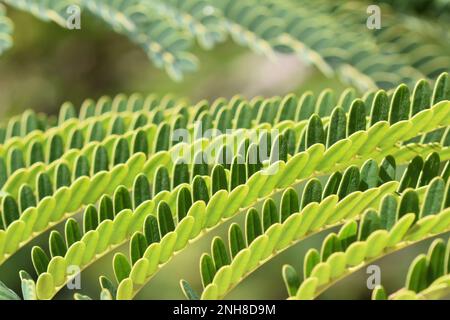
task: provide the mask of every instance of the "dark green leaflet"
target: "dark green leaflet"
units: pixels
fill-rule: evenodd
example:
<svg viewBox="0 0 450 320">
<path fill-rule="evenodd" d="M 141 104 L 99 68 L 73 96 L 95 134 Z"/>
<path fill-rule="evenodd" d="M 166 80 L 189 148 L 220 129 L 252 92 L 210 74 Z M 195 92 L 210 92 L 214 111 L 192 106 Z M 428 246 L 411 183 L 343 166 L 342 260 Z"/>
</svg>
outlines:
<svg viewBox="0 0 450 320">
<path fill-rule="evenodd" d="M 65 242 L 64 239 L 60 233 L 56 231 L 52 231 L 49 238 L 49 247 L 52 258 L 53 257 L 59 256 L 64 257 L 67 251 L 67 247 Z"/>
<path fill-rule="evenodd" d="M 36 247 L 33 247 L 31 255 L 32 255 L 32 259 L 33 265 L 37 274 L 39 275 L 47 271 L 47 268 L 50 260 L 46 253 L 39 247 L 35 246 Z"/>
<path fill-rule="evenodd" d="M 361 100 L 355 100 L 352 105 L 350 109 L 350 111 L 347 131 L 349 136 L 350 135 L 358 131 L 366 130 L 366 109 L 363 101 Z"/>
<path fill-rule="evenodd" d="M 262 234 L 262 226 L 260 218 L 257 210 L 253 208 L 248 211 L 246 219 L 246 227 L 245 225 L 247 240 L 247 246 L 251 244 L 258 236 Z"/>
<path fill-rule="evenodd" d="M 27 208 L 31 207 L 35 207 L 37 203 L 36 197 L 31 187 L 27 185 L 22 185 L 22 186 L 19 191 L 19 196 L 20 212 L 24 212 Z"/>
<path fill-rule="evenodd" d="M 109 219 L 109 220 L 113 220 L 114 218 L 114 206 L 113 201 L 111 197 L 107 195 L 103 195 L 101 199 L 100 198 L 99 213 L 99 222 Z"/>
<path fill-rule="evenodd" d="M 389 118 L 389 122 L 392 124 L 399 122 L 399 121 L 408 119 L 410 112 L 410 91 L 406 85 L 400 85 L 396 90 L 393 96 L 391 103 Z"/>
<path fill-rule="evenodd" d="M 157 212 L 158 216 L 159 230 L 162 237 L 168 233 L 174 230 L 175 230 L 175 225 L 169 205 L 166 202 L 162 201 L 158 206 Z"/>
<path fill-rule="evenodd" d="M 210 255 L 206 254 L 205 254 L 201 256 L 200 264 L 200 268 L 203 287 L 205 287 L 212 282 L 213 279 L 216 272 L 216 268 L 215 267 L 214 262 Z"/>
<path fill-rule="evenodd" d="M 315 179 L 311 179 L 307 184 L 303 192 L 301 206 L 302 209 L 306 207 L 309 203 L 316 202 L 320 202 L 322 198 L 322 185 L 319 180 Z"/>
<path fill-rule="evenodd" d="M 115 215 L 116 215 L 125 209 L 131 209 L 133 208 L 130 194 L 127 188 L 123 186 L 119 186 L 116 190 L 113 197 L 114 205 L 114 211 Z"/>
<path fill-rule="evenodd" d="M 92 205 L 88 205 L 86 209 L 85 210 L 83 218 L 83 228 L 84 234 L 85 234 L 90 231 L 96 229 L 99 223 L 98 218 L 98 213 L 96 207 Z"/>
<path fill-rule="evenodd" d="M 219 270 L 222 266 L 229 265 L 230 263 L 230 258 L 228 255 L 225 245 L 223 241 L 220 237 L 215 237 L 213 240 L 211 250 L 216 270 Z"/>
<path fill-rule="evenodd" d="M 2 203 L 2 213 L 1 211 L 3 226 L 7 228 L 10 224 L 19 219 L 20 215 L 18 204 L 14 198 L 10 196 L 7 196 L 3 198 Z"/>
<path fill-rule="evenodd" d="M 148 245 L 146 238 L 142 233 L 138 232 L 132 236 L 130 244 L 130 254 L 131 264 L 133 265 L 141 258 L 142 258 Z"/>
<path fill-rule="evenodd" d="M 141 204 L 146 201 L 151 199 L 150 184 L 147 178 L 144 174 L 141 174 L 136 177 L 133 187 L 133 192 L 134 208 L 136 208 Z"/>
<path fill-rule="evenodd" d="M 233 258 L 242 250 L 246 247 L 246 245 L 242 231 L 238 224 L 234 223 L 230 226 L 229 231 L 229 244 L 231 255 L 232 259 Z"/>
<path fill-rule="evenodd" d="M 55 135 L 51 138 L 50 143 L 50 147 L 49 151 L 48 160 L 50 163 L 60 158 L 64 153 L 64 143 L 62 137 L 59 135 Z"/>
<path fill-rule="evenodd" d="M 81 231 L 77 221 L 75 219 L 71 218 L 67 220 L 65 227 L 66 244 L 69 247 L 79 240 L 81 240 Z"/>
<path fill-rule="evenodd" d="M 166 167 L 162 166 L 160 166 L 157 170 L 155 176 L 153 186 L 153 194 L 154 196 L 161 192 L 162 191 L 166 190 L 170 190 L 170 186 L 171 182 L 170 180 L 168 171 Z"/>
<path fill-rule="evenodd" d="M 192 205 L 192 198 L 190 190 L 186 187 L 184 187 L 179 190 L 177 197 L 177 211 L 178 221 L 181 221 L 187 214 L 189 210 Z"/>
<path fill-rule="evenodd" d="M 120 282 L 128 277 L 131 271 L 131 267 L 130 264 L 127 259 L 126 256 L 121 253 L 117 253 L 114 257 L 113 263 L 115 276 L 118 283 L 120 283 Z"/>
<path fill-rule="evenodd" d="M 148 245 L 153 244 L 151 243 L 159 242 L 161 238 L 159 230 L 158 221 L 156 217 L 152 215 L 149 215 L 146 219 L 144 225 L 144 234 Z"/>
</svg>

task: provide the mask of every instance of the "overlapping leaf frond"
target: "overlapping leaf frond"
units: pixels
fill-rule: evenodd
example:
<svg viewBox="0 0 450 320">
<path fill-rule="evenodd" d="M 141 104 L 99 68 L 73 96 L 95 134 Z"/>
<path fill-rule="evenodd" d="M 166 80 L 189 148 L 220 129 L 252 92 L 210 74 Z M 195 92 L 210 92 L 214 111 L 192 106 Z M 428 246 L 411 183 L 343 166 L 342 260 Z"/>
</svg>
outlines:
<svg viewBox="0 0 450 320">
<path fill-rule="evenodd" d="M 103 98 L 96 102 L 87 99 L 78 115 L 70 104 L 64 104 L 57 121 L 28 112 L 3 126 L 3 143 L 0 149 L 1 204 L 0 263 L 5 261 L 38 235 L 62 222 L 66 223 L 65 234 L 52 232 L 49 241 L 50 253 L 39 247 L 33 248 L 32 259 L 39 277 L 34 279 L 25 273 L 21 274 L 25 299 L 51 299 L 71 278 L 67 266 L 75 265 L 83 270 L 108 253 L 127 243 L 130 247 L 130 258 L 118 253 L 114 259 L 115 281 L 102 278 L 102 298 L 131 299 L 178 252 L 224 222 L 277 195 L 293 198 L 292 189 L 306 183 L 310 186 L 311 194 L 303 209 L 320 212 L 323 205 L 351 207 L 357 197 L 373 197 L 375 209 L 382 195 L 396 190 L 401 193 L 407 188 L 427 185 L 436 174 L 436 163 L 450 159 L 449 138 L 449 83 L 447 74 L 441 74 L 432 89 L 426 81 L 419 81 L 412 93 L 402 84 L 391 93 L 381 90 L 359 98 L 353 90 L 345 90 L 337 100 L 333 91 L 325 90 L 316 97 L 310 93 L 265 99 L 259 97 L 249 101 L 237 96 L 230 100 L 219 99 L 210 105 L 206 100 L 193 106 L 179 99 L 120 95 L 112 99 Z M 407 164 L 413 159 L 408 179 L 403 179 L 400 186 L 392 182 L 395 165 Z M 318 186 L 316 178 L 331 176 L 330 193 L 315 202 Z M 216 283 L 209 283 L 203 297 L 215 297 Z M 366 181 L 377 167 L 382 184 Z M 294 217 L 295 206 L 290 199 L 284 217 Z M 72 219 L 79 210 L 84 210 L 82 227 Z M 186 129 L 188 139 L 180 141 L 176 135 L 178 129 Z M 205 139 L 204 134 L 209 129 L 219 130 L 220 134 Z M 218 271 L 214 279 L 226 276 L 230 271 Z M 372 205 L 360 203 L 368 206 L 354 212 L 359 215 Z M 223 266 L 220 270 L 230 270 L 231 266 Z M 415 177 L 421 171 L 428 173 Z"/>
<path fill-rule="evenodd" d="M 422 254 L 416 257 L 410 265 L 406 279 L 405 287 L 392 294 L 388 297 L 385 290 L 382 286 L 378 286 L 373 290 L 372 298 L 376 300 L 384 300 L 388 298 L 394 300 L 438 299 L 447 297 L 450 292 L 449 273 L 450 244 L 445 245 L 443 239 L 436 239 L 430 246 L 427 254 Z"/>
<path fill-rule="evenodd" d="M 298 195 L 294 189 L 287 189 L 281 198 L 279 211 L 272 199 L 268 199 L 264 202 L 261 215 L 255 208 L 248 210 L 244 233 L 236 223 L 229 228 L 229 247 L 230 257 L 222 239 L 217 238 L 212 242 L 211 255 L 206 254 L 202 256 L 200 266 L 204 289 L 201 298 L 206 299 L 215 299 L 224 297 L 231 289 L 235 287 L 247 276 L 276 255 L 309 236 L 344 223 L 350 219 L 360 216 L 364 211 L 378 207 L 386 197 L 395 198 L 405 189 L 405 184 L 414 185 L 411 181 L 411 175 L 407 173 L 402 178 L 400 184 L 392 180 L 395 176 L 395 168 L 387 169 L 387 163 L 392 163 L 392 159 L 386 158 L 379 168 L 376 162 L 372 160 L 367 161 L 360 171 L 355 167 L 350 167 L 343 173 L 337 172 L 331 176 L 324 187 L 317 179 L 309 180 L 304 189 L 302 195 Z M 431 179 L 436 172 L 430 172 L 427 165 L 421 173 L 420 169 L 414 172 L 421 176 L 422 184 Z M 436 157 L 439 164 L 439 157 L 435 154 L 428 159 L 427 163 L 434 162 Z M 418 199 L 423 198 L 424 190 L 419 191 Z M 412 161 L 411 167 L 420 157 Z M 443 173 L 448 174 L 447 170 Z"/>
<path fill-rule="evenodd" d="M 369 210 L 365 213 L 360 222 L 352 221 L 343 226 L 338 234 L 331 233 L 325 239 L 320 250 L 310 249 L 305 256 L 303 270 L 303 280 L 299 286 L 293 285 L 298 282 L 298 277 L 292 267 L 288 266 L 284 267 L 284 276 L 290 296 L 296 299 L 313 299 L 337 281 L 377 259 L 432 236 L 450 231 L 449 226 L 450 210 L 449 185 L 445 179 L 448 179 L 448 172 L 444 171 L 444 177 L 435 177 L 430 183 L 422 200 L 419 192 L 408 188 L 399 198 L 391 197 L 385 197 L 378 211 Z"/>
<path fill-rule="evenodd" d="M 369 30 L 366 26 L 368 3 L 353 0 L 344 4 L 323 0 L 312 3 L 306 1 L 288 0 L 275 1 L 271 0 L 256 1 L 208 0 L 171 1 L 153 0 L 111 1 L 105 0 L 49 1 L 23 0 L 17 1 L 3 0 L 8 4 L 30 12 L 46 21 L 54 21 L 66 28 L 67 6 L 76 4 L 105 22 L 116 31 L 126 36 L 143 48 L 155 65 L 164 69 L 175 79 L 181 79 L 184 73 L 194 70 L 198 63 L 192 53 L 191 44 L 196 41 L 203 47 L 208 49 L 223 41 L 229 36 L 236 42 L 258 53 L 271 57 L 277 52 L 292 53 L 313 64 L 327 75 L 337 74 L 360 89 L 390 88 L 401 82 L 411 84 L 425 76 L 433 78 L 443 71 L 448 71 L 449 60 L 447 35 L 448 23 L 423 22 L 413 15 L 400 14 L 388 5 L 382 7 L 383 26 L 381 30 Z M 404 35 L 399 39 L 398 34 Z"/>
</svg>

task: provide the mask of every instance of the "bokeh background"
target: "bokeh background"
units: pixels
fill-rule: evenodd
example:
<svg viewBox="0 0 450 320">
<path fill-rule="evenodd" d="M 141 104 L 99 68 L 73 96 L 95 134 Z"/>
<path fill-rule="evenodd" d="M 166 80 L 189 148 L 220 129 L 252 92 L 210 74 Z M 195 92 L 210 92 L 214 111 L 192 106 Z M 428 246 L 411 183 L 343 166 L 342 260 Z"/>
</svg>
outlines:
<svg viewBox="0 0 450 320">
<path fill-rule="evenodd" d="M 173 82 L 165 72 L 155 68 L 141 49 L 88 15 L 82 15 L 82 30 L 65 30 L 51 23 L 44 23 L 25 13 L 8 8 L 9 15 L 15 23 L 14 47 L 0 58 L 0 122 L 29 108 L 55 116 L 63 101 L 70 101 L 79 107 L 85 98 L 97 99 L 103 95 L 130 94 L 136 92 L 165 94 L 170 93 L 180 97 L 186 97 L 194 103 L 202 99 L 210 100 L 240 94 L 246 97 L 283 95 L 290 92 L 300 93 L 309 90 L 317 93 L 328 87 L 339 91 L 346 87 L 338 79 L 326 78 L 313 68 L 293 56 L 279 55 L 274 61 L 270 61 L 230 42 L 223 43 L 212 51 L 197 50 L 196 54 L 201 62 L 199 71 L 186 76 L 183 82 Z M 303 254 L 311 247 L 318 248 L 324 235 L 320 234 L 291 248 L 253 274 L 229 295 L 229 299 L 285 299 L 287 295 L 281 278 L 281 266 L 287 262 L 301 271 Z M 201 287 L 198 262 L 202 253 L 209 251 L 212 234 L 191 246 L 170 262 L 139 295 L 140 299 L 183 299 L 178 279 L 186 279 L 199 291 Z M 417 254 L 426 252 L 431 239 L 393 256 L 389 256 L 377 262 L 382 271 L 382 282 L 390 292 L 403 286 L 408 265 Z M 0 279 L 17 292 L 21 292 L 17 270 L 23 269 L 33 274 L 34 270 L 31 264 L 30 251 L 32 245 L 40 244 L 45 246 L 49 234 L 45 234 L 10 260 L 0 268 Z M 371 295 L 366 285 L 367 275 L 365 269 L 349 277 L 323 294 L 321 299 L 367 299 Z M 112 277 L 112 253 L 83 273 L 81 293 L 97 298 L 99 294 L 98 276 L 104 274 Z M 74 291 L 64 290 L 56 297 L 60 299 L 72 299 Z M 225 237 L 229 222 L 214 233 Z"/>
</svg>

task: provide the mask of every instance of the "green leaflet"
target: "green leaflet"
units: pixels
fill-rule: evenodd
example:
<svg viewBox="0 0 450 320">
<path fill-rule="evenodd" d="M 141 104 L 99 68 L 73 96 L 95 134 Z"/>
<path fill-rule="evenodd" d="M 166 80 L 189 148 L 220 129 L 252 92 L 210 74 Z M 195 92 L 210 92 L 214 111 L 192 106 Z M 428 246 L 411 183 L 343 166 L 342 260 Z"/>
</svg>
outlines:
<svg viewBox="0 0 450 320">
<path fill-rule="evenodd" d="M 431 153 L 433 154 L 429 155 L 425 162 L 423 166 L 423 169 L 420 175 L 419 182 L 419 186 L 424 186 L 430 183 L 431 180 L 438 175 L 440 167 L 440 159 L 439 154 L 435 153 Z"/>
<path fill-rule="evenodd" d="M 30 160 L 29 161 L 30 164 L 34 164 L 40 162 L 44 162 L 45 160 L 44 152 L 43 148 L 42 143 L 38 142 L 36 142 L 31 146 L 30 151 L 28 156 Z"/>
<path fill-rule="evenodd" d="M 70 145 L 69 145 L 71 149 L 77 149 L 81 150 L 85 142 L 84 137 L 81 131 L 79 130 L 74 130 L 70 137 L 69 136 Z"/>
<path fill-rule="evenodd" d="M 146 176 L 142 174 L 141 174 L 136 177 L 133 187 L 133 203 L 135 208 L 136 208 L 141 204 L 146 201 L 151 199 L 150 184 Z"/>
<path fill-rule="evenodd" d="M 387 195 L 383 200 L 380 209 L 380 223 L 386 230 L 390 230 L 394 225 L 397 217 L 396 213 L 398 204 L 394 196 L 390 195 Z"/>
<path fill-rule="evenodd" d="M 376 93 L 376 94 L 373 101 L 371 111 L 372 109 L 371 118 L 371 123 L 372 127 L 375 123 L 382 121 L 387 121 L 389 118 L 389 100 L 388 96 L 385 91 L 381 90 Z"/>
<path fill-rule="evenodd" d="M 444 197 L 445 188 L 445 184 L 441 178 L 435 178 L 430 184 L 430 185 L 425 196 L 425 202 L 420 213 L 420 218 L 424 217 L 428 215 L 432 215 L 438 213 L 442 209 Z"/>
<path fill-rule="evenodd" d="M 9 196 L 7 196 L 2 199 L 2 219 L 4 227 L 8 227 L 11 223 L 18 219 L 19 219 L 19 209 L 18 205 L 13 197 Z"/>
<path fill-rule="evenodd" d="M 18 149 L 13 149 L 10 153 L 8 158 L 9 170 L 10 174 L 11 174 L 20 169 L 25 167 L 25 163 L 22 151 Z"/>
<path fill-rule="evenodd" d="M 244 159 L 240 156 L 238 156 L 234 158 L 231 168 L 231 171 L 230 190 L 234 190 L 237 186 L 244 184 L 246 181 L 247 176 L 245 163 Z"/>
<path fill-rule="evenodd" d="M 310 249 L 312 250 L 308 250 L 307 254 L 305 255 L 305 259 L 303 273 L 305 278 L 310 277 L 311 273 L 313 269 L 321 260 L 320 255 L 318 251 L 314 249 Z M 295 288 L 298 289 L 298 288 L 299 287 Z"/>
<path fill-rule="evenodd" d="M 308 124 L 306 138 L 306 144 L 307 148 L 308 148 L 317 143 L 319 143 L 324 144 L 325 140 L 325 135 L 322 122 L 320 117 L 316 115 L 312 115 L 310 119 Z"/>
<path fill-rule="evenodd" d="M 208 204 L 210 198 L 209 193 L 209 191 L 204 178 L 198 176 L 194 178 L 193 185 L 193 189 L 192 193 L 193 197 L 193 202 L 199 201 L 203 201 Z"/>
<path fill-rule="evenodd" d="M 262 234 L 262 230 L 261 221 L 258 212 L 254 209 L 250 209 L 247 215 L 245 228 L 247 237 L 247 246 L 249 246 L 253 241 L 255 239 Z"/>
<path fill-rule="evenodd" d="M 432 93 L 430 85 L 426 80 L 422 80 L 418 82 L 417 83 L 413 92 L 413 98 L 412 102 L 411 111 L 412 115 L 414 115 L 427 108 L 428 108 L 429 104 L 431 100 L 431 95 Z"/>
<path fill-rule="evenodd" d="M 407 119 L 410 114 L 410 103 L 409 99 L 410 93 L 408 88 L 406 85 L 402 85 L 397 88 L 392 97 L 389 118 L 389 122 L 392 124 L 399 122 L 399 121 Z"/>
<path fill-rule="evenodd" d="M 441 101 L 448 100 L 450 100 L 450 81 L 448 73 L 443 73 L 437 78 L 432 97 L 432 103 L 437 103 Z"/>
<path fill-rule="evenodd" d="M 159 228 L 158 221 L 156 217 L 152 215 L 150 215 L 146 218 L 144 228 L 144 234 L 146 238 L 147 243 L 150 244 L 157 242 L 159 242 L 161 238 Z"/>
<path fill-rule="evenodd" d="M 383 161 L 380 168 L 380 178 L 382 182 L 385 182 L 395 180 L 396 174 L 396 163 L 395 158 L 391 157 L 393 156 L 387 156 Z"/>
<path fill-rule="evenodd" d="M 107 171 L 109 168 L 109 163 L 108 154 L 106 148 L 102 146 L 98 146 L 94 153 L 94 159 L 93 172 L 96 173 L 103 171 Z"/>
<path fill-rule="evenodd" d="M 214 261 L 211 256 L 207 254 L 203 254 L 200 260 L 200 268 L 203 287 L 206 288 L 212 281 L 216 272 Z"/>
<path fill-rule="evenodd" d="M 33 191 L 31 187 L 26 185 L 23 185 L 20 190 L 19 193 L 19 198 L 20 210 L 21 212 L 25 212 L 25 210 L 31 207 L 35 207 L 37 205 L 37 201 Z"/>
<path fill-rule="evenodd" d="M 114 257 L 113 264 L 114 268 L 114 272 L 117 282 L 121 283 L 120 282 L 128 277 L 130 273 L 131 269 L 131 267 L 127 259 L 123 254 L 119 253 L 117 253 Z"/>
<path fill-rule="evenodd" d="M 90 174 L 90 167 L 88 159 L 84 156 L 79 156 L 76 161 L 76 166 L 74 175 L 74 179 L 76 179 L 83 176 L 89 176 Z"/>
<path fill-rule="evenodd" d="M 105 135 L 105 133 L 102 125 L 101 122 L 94 122 L 90 128 L 89 139 L 90 142 L 95 141 L 102 141 Z"/>
<path fill-rule="evenodd" d="M 216 165 L 213 170 L 212 173 L 212 193 L 214 194 L 218 192 L 220 190 L 228 190 L 228 184 L 225 170 L 223 166 L 221 165 Z"/>
<path fill-rule="evenodd" d="M 39 247 L 33 247 L 32 252 L 32 260 L 35 270 L 38 275 L 42 274 L 47 271 L 47 268 L 49 263 L 49 259 L 45 252 Z"/>
<path fill-rule="evenodd" d="M 127 188 L 123 186 L 119 186 L 114 193 L 113 199 L 114 203 L 114 211 L 115 215 L 116 215 L 125 209 L 131 209 L 132 207 L 132 202 L 130 194 Z"/>
<path fill-rule="evenodd" d="M 188 214 L 189 210 L 192 205 L 192 198 L 190 190 L 186 187 L 182 187 L 179 191 L 177 197 L 177 211 L 178 221 L 180 221 Z"/>
<path fill-rule="evenodd" d="M 416 258 L 413 263 L 412 267 L 408 273 L 407 280 L 407 288 L 416 292 L 420 291 L 426 287 L 427 277 L 427 260 L 425 254 Z"/>
<path fill-rule="evenodd" d="M 170 180 L 168 171 L 166 167 L 162 166 L 157 169 L 155 177 L 153 184 L 153 194 L 156 195 L 165 190 L 170 190 Z"/>
<path fill-rule="evenodd" d="M 143 257 L 144 254 L 147 247 L 147 242 L 146 238 L 143 233 L 137 232 L 132 236 L 130 244 L 130 257 L 131 263 L 132 265 L 136 263 L 139 259 Z"/>
<path fill-rule="evenodd" d="M 52 231 L 49 238 L 49 247 L 52 258 L 53 257 L 59 256 L 64 257 L 67 251 L 67 247 L 65 242 L 64 239 L 60 233 L 56 231 Z"/>
<path fill-rule="evenodd" d="M 62 138 L 60 135 L 56 135 L 51 138 L 50 143 L 50 147 L 48 157 L 49 162 L 52 162 L 58 159 L 63 155 L 64 151 L 64 143 Z"/>
<path fill-rule="evenodd" d="M 298 196 L 294 189 L 290 188 L 283 193 L 281 200 L 281 222 L 283 222 L 292 214 L 299 211 L 299 203 Z"/>
<path fill-rule="evenodd" d="M 242 250 L 246 247 L 246 243 L 241 229 L 238 224 L 232 224 L 229 229 L 229 248 L 230 246 L 231 257 L 233 258 Z"/>
<path fill-rule="evenodd" d="M 189 168 L 188 166 L 183 159 L 179 159 L 175 165 L 173 171 L 172 178 L 173 176 L 173 188 L 181 184 L 190 182 Z"/>
<path fill-rule="evenodd" d="M 264 231 L 267 231 L 271 225 L 275 224 L 275 223 L 280 221 L 280 217 L 279 217 L 275 203 L 272 199 L 268 199 L 264 202 L 263 207 L 263 223 Z M 298 202 L 297 204 L 297 211 L 298 209 Z"/>
<path fill-rule="evenodd" d="M 347 136 L 347 119 L 344 109 L 338 107 L 333 110 L 330 121 L 327 138 L 327 147 L 330 147 Z"/>
<path fill-rule="evenodd" d="M 322 198 L 322 186 L 319 180 L 315 179 L 311 179 L 307 184 L 305 187 L 302 198 L 302 206 L 301 204 L 302 209 L 306 207 L 309 204 L 315 202 L 319 202 Z"/>
<path fill-rule="evenodd" d="M 353 166 L 352 166 L 345 171 L 340 185 L 338 191 L 338 195 L 340 199 L 344 198 L 348 195 L 358 190 L 360 185 L 360 172 L 358 168 Z"/>
<path fill-rule="evenodd" d="M 378 183 L 379 170 L 377 162 L 373 160 L 369 160 L 364 163 L 364 164 L 361 170 L 360 179 L 360 185 L 359 187 L 361 190 L 365 190 L 376 187 Z"/>
<path fill-rule="evenodd" d="M 114 149 L 114 156 L 113 154 L 114 159 L 113 164 L 116 165 L 123 163 L 124 163 L 129 159 L 130 155 L 130 149 L 128 143 L 125 139 L 122 138 L 117 141 L 115 146 Z"/>
<path fill-rule="evenodd" d="M 113 201 L 111 197 L 107 195 L 104 195 L 100 200 L 99 210 L 98 215 L 99 213 L 99 222 L 101 222 L 107 219 L 113 220 L 114 218 L 114 206 Z"/>
<path fill-rule="evenodd" d="M 342 179 L 342 175 L 340 172 L 336 172 L 331 175 L 326 184 L 323 191 L 323 195 L 322 198 L 326 198 L 328 196 L 332 194 L 336 194 L 340 185 Z M 303 204 L 302 207 L 304 207 Z"/>
<path fill-rule="evenodd" d="M 71 218 L 72 219 L 67 220 L 65 227 L 66 242 L 69 247 L 73 244 L 80 240 L 81 240 L 81 232 L 78 224 L 77 221 Z"/>
<path fill-rule="evenodd" d="M 157 138 L 155 144 L 155 150 L 156 152 L 166 150 L 168 150 L 170 145 L 170 126 L 167 124 L 162 124 L 158 129 L 157 134 Z"/>
<path fill-rule="evenodd" d="M 347 131 L 349 135 L 361 130 L 366 130 L 366 119 L 365 106 L 363 101 L 356 99 L 352 104 L 350 109 L 348 126 Z"/>
<path fill-rule="evenodd" d="M 83 230 L 85 234 L 91 230 L 95 230 L 99 224 L 97 208 L 96 210 L 95 206 L 89 205 L 85 210 L 85 212 L 83 218 Z"/>
<path fill-rule="evenodd" d="M 418 218 L 420 211 L 419 195 L 414 191 L 412 190 L 408 190 L 402 195 L 401 199 L 400 204 L 398 211 L 397 217 L 400 218 L 406 214 L 410 213 L 414 213 Z"/>
<path fill-rule="evenodd" d="M 289 265 L 285 265 L 284 267 L 283 265 L 283 278 L 287 288 L 288 288 L 288 294 L 293 296 L 296 292 L 296 290 L 300 284 L 300 281 L 297 274 L 294 269 L 290 266 Z"/>
<path fill-rule="evenodd" d="M 227 265 L 230 263 L 230 259 L 226 250 L 225 244 L 224 243 L 222 239 L 218 237 L 217 237 L 213 239 L 212 246 L 211 250 L 213 259 L 214 261 L 215 269 L 218 270 L 222 267 Z"/>
<path fill-rule="evenodd" d="M 415 188 L 417 185 L 419 180 L 419 176 L 423 168 L 424 163 L 422 158 L 420 157 L 415 157 L 408 166 L 402 178 L 401 183 L 399 188 L 399 192 L 401 192 L 408 188 Z"/>
<path fill-rule="evenodd" d="M 63 187 L 69 187 L 71 184 L 71 174 L 70 170 L 67 165 L 63 164 L 59 164 L 56 170 L 56 189 L 59 189 Z"/>
<path fill-rule="evenodd" d="M 163 201 L 159 204 L 157 212 L 158 216 L 159 228 L 161 236 L 164 237 L 166 234 L 175 230 L 175 226 L 171 210 L 169 206 L 166 202 Z"/>
</svg>

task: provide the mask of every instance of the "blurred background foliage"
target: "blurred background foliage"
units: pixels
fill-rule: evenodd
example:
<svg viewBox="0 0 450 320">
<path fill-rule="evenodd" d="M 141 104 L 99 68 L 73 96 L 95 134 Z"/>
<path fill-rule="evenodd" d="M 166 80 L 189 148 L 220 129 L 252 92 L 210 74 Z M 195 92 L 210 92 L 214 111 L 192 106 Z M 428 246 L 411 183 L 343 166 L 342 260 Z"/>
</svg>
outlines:
<svg viewBox="0 0 450 320">
<path fill-rule="evenodd" d="M 14 39 L 14 46 L 0 58 L 0 114 L 6 115 L 17 114 L 28 108 L 53 115 L 64 101 L 71 101 L 78 107 L 84 99 L 133 92 L 166 94 L 171 93 L 181 97 L 188 97 L 193 103 L 203 99 L 214 99 L 220 97 L 230 97 L 238 93 L 245 97 L 283 95 L 289 92 L 318 91 L 327 87 L 339 89 L 347 87 L 335 79 L 327 79 L 316 70 L 294 57 L 286 55 L 277 55 L 277 60 L 271 61 L 229 41 L 210 51 L 197 48 L 195 52 L 201 62 L 199 71 L 187 74 L 183 82 L 175 82 L 162 70 L 155 68 L 141 49 L 126 38 L 113 32 L 100 21 L 86 14 L 82 16 L 82 30 L 67 30 L 59 27 L 52 23 L 45 23 L 26 13 L 8 7 L 8 14 L 15 24 Z"/>
<path fill-rule="evenodd" d="M 308 90 L 315 92 L 330 88 L 340 91 L 347 86 L 335 78 L 327 78 L 314 68 L 294 57 L 281 54 L 271 61 L 229 41 L 219 45 L 212 51 L 194 49 L 201 62 L 199 71 L 187 75 L 183 82 L 174 82 L 165 71 L 155 68 L 141 49 L 122 36 L 115 33 L 98 20 L 88 15 L 82 15 L 82 30 L 66 30 L 51 23 L 45 23 L 23 12 L 8 7 L 8 14 L 14 23 L 14 46 L 0 58 L 0 121 L 29 108 L 52 115 L 56 114 L 63 101 L 72 101 L 78 108 L 85 98 L 97 99 L 103 95 L 130 94 L 135 92 L 167 94 L 171 93 L 180 97 L 186 97 L 194 103 L 202 99 L 210 100 L 240 94 L 246 97 L 283 95 L 290 92 L 301 93 Z M 278 256 L 275 260 L 261 268 L 227 297 L 231 299 L 283 299 L 287 297 L 281 275 L 281 265 L 288 263 L 300 269 L 302 264 L 301 258 L 310 247 L 318 248 L 325 235 L 320 234 Z M 202 253 L 208 251 L 213 235 L 210 234 L 177 256 L 137 297 L 143 299 L 183 299 L 178 282 L 180 278 L 186 279 L 197 288 L 201 287 L 198 263 Z M 389 256 L 377 262 L 382 271 L 382 281 L 388 292 L 402 287 L 407 268 L 416 255 L 426 251 L 432 239 L 394 256 Z M 366 286 L 367 274 L 365 268 L 323 294 L 321 298 L 368 299 L 371 293 Z M 20 281 L 16 270 L 23 269 L 31 273 L 35 271 L 31 265 L 30 246 L 24 249 L 0 268 L 1 279 L 15 291 L 20 292 Z M 82 274 L 82 293 L 97 298 L 99 291 L 98 276 L 104 274 L 113 277 L 110 254 Z M 413 6 L 415 11 L 432 17 L 436 12 L 426 6 L 427 1 L 421 1 L 421 6 Z M 61 299 L 71 299 L 74 292 L 66 289 L 57 296 Z M 230 222 L 221 226 L 216 234 L 225 237 Z M 48 234 L 44 234 L 34 244 L 46 245 Z M 385 1 L 398 5 L 398 10 L 405 10 L 404 1 Z"/>
</svg>

